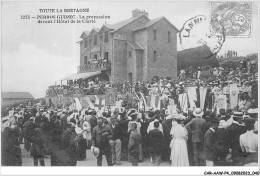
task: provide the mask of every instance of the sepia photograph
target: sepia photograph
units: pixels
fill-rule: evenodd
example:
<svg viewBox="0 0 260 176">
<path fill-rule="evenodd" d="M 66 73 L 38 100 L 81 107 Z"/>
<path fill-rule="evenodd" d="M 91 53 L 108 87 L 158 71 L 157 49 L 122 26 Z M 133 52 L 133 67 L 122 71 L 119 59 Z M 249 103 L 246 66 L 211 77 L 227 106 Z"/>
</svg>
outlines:
<svg viewBox="0 0 260 176">
<path fill-rule="evenodd" d="M 7 1 L 1 0 L 1 168 L 4 174 L 25 174 L 31 169 L 38 174 L 55 168 L 57 172 L 77 166 L 84 168 L 95 170 L 97 166 L 103 166 L 101 170 L 111 166 L 123 174 L 164 174 L 169 175 L 180 174 L 223 175 L 259 175 L 258 152 L 258 63 L 259 37 L 259 1 L 253 1 L 64 1 Z M 135 171 L 127 173 L 133 165 Z M 23 168 L 27 168 L 27 172 L 18 172 Z M 138 173 L 138 168 L 142 168 L 146 171 Z M 105 175 L 112 172 L 104 172 Z"/>
</svg>

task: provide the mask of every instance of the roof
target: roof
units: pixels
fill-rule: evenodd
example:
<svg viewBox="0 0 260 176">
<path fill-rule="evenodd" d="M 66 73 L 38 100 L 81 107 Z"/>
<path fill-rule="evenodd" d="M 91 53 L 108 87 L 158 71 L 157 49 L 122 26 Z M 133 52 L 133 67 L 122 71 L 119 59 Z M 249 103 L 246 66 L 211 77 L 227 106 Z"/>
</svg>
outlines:
<svg viewBox="0 0 260 176">
<path fill-rule="evenodd" d="M 31 93 L 27 92 L 2 92 L 1 97 L 2 95 L 2 99 L 34 99 L 34 98 Z"/>
<path fill-rule="evenodd" d="M 129 47 L 130 46 L 134 49 L 139 50 L 143 50 L 143 48 L 138 44 L 134 42 L 130 41 L 126 41 L 127 43 L 128 45 L 129 43 Z"/>
<path fill-rule="evenodd" d="M 168 21 L 170 20 L 168 20 L 163 16 L 161 17 L 160 17 L 153 19 L 146 23 L 133 30 L 134 31 L 135 31 L 139 30 L 144 29 L 151 26 L 161 20 L 164 19 L 174 27 L 178 32 L 179 30 L 170 22 Z"/>
<path fill-rule="evenodd" d="M 143 29 L 148 27 L 154 24 L 164 18 L 165 17 L 159 17 L 154 19 L 153 19 L 146 23 L 142 25 L 135 29 L 134 30 L 134 31 L 137 30 Z"/>
<path fill-rule="evenodd" d="M 83 31 L 83 32 L 80 37 L 81 39 L 82 37 L 82 36 L 84 33 L 87 37 L 89 35 L 90 31 Z"/>
<path fill-rule="evenodd" d="M 98 31 L 102 28 L 97 28 L 93 27 L 93 31 L 94 29 L 96 32 L 100 32 Z"/>
<path fill-rule="evenodd" d="M 83 79 L 91 77 L 97 75 L 101 73 L 101 71 L 97 71 L 95 72 L 91 72 L 77 73 L 73 74 L 62 79 L 60 80 L 65 80 L 78 79 L 83 78 Z M 59 79 L 58 81 L 60 81 Z"/>
<path fill-rule="evenodd" d="M 120 22 L 113 24 L 103 24 L 109 29 L 114 31 L 111 32 L 114 32 L 120 29 L 130 23 L 134 21 L 139 18 L 144 16 L 148 19 L 149 18 L 144 15 L 140 15 L 140 16 L 130 18 Z"/>
</svg>

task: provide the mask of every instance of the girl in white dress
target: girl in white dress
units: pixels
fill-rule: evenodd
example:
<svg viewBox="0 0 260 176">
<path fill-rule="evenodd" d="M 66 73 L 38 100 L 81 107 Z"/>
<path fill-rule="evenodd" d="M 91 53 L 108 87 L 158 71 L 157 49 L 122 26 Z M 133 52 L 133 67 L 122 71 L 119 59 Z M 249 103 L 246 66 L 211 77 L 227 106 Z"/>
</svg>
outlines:
<svg viewBox="0 0 260 176">
<path fill-rule="evenodd" d="M 170 133 L 172 136 L 172 140 L 170 144 L 171 151 L 171 155 L 170 157 L 172 166 L 189 166 L 188 154 L 186 140 L 187 142 L 188 137 L 188 133 L 186 129 L 182 124 L 185 117 L 181 115 L 177 115 L 176 117 L 175 115 L 175 120 L 177 123 L 177 124 L 173 126 Z"/>
</svg>

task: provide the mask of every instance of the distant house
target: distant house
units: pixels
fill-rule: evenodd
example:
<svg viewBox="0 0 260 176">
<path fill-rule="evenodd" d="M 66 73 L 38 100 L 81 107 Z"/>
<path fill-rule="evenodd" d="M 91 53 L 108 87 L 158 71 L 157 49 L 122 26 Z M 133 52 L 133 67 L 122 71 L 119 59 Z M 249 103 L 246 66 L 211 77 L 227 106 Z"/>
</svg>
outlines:
<svg viewBox="0 0 260 176">
<path fill-rule="evenodd" d="M 2 97 L 1 102 L 2 100 L 2 106 L 7 106 L 17 103 L 21 103 L 31 100 L 35 99 L 34 98 L 31 93 L 27 92 L 2 92 L 1 97 Z"/>
</svg>

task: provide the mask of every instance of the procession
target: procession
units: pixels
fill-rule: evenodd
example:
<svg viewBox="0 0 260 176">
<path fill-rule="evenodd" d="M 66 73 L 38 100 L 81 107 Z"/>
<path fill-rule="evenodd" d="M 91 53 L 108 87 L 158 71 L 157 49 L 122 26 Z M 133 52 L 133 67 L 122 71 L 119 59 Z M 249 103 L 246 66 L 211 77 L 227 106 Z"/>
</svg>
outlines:
<svg viewBox="0 0 260 176">
<path fill-rule="evenodd" d="M 161 162 L 166 162 L 173 166 L 234 166 L 253 165 L 258 163 L 258 122 L 257 79 L 252 73 L 248 74 L 246 69 L 239 69 L 241 75 L 229 71 L 225 76 L 213 76 L 211 82 L 203 82 L 198 76 L 193 80 L 180 78 L 178 82 L 173 83 L 169 77 L 166 79 L 155 77 L 150 83 L 130 86 L 121 85 L 126 89 L 116 89 L 116 106 L 95 107 L 92 103 L 87 107 L 83 107 L 75 102 L 72 106 L 61 109 L 39 105 L 32 106 L 20 105 L 8 110 L 9 117 L 3 125 L 2 132 L 2 141 L 8 140 L 9 142 L 2 143 L 2 163 L 8 165 L 22 165 L 21 151 L 20 144 L 24 144 L 24 149 L 28 152 L 27 156 L 31 157 L 35 167 L 39 164 L 44 167 L 44 156 L 51 155 L 51 166 L 76 166 L 78 161 L 86 160 L 86 150 L 90 151 L 97 161 L 97 166 L 102 166 L 102 155 L 106 156 L 107 166 L 114 166 L 121 165 L 121 161 L 125 160 L 136 166 L 147 157 L 154 166 L 159 166 Z M 106 88 L 113 88 L 109 84 Z M 121 95 L 125 92 L 125 98 Z"/>
</svg>

